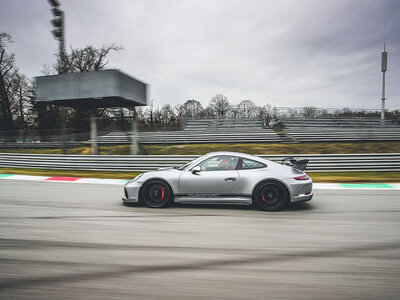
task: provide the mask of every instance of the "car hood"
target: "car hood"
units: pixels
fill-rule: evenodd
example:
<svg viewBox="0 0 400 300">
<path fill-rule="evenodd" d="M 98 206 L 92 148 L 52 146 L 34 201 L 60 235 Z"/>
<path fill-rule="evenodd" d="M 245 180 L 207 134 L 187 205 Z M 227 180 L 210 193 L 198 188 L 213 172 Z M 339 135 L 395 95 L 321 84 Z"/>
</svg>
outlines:
<svg viewBox="0 0 400 300">
<path fill-rule="evenodd" d="M 139 178 L 138 182 L 143 182 L 151 178 L 170 179 L 179 177 L 179 175 L 183 172 L 181 171 L 172 167 L 167 167 L 169 168 L 161 168 L 157 170 L 146 172 Z"/>
<path fill-rule="evenodd" d="M 160 168 L 154 171 L 149 171 L 151 172 L 164 171 L 175 170 L 177 170 L 173 168 L 175 167 L 164 167 Z"/>
</svg>

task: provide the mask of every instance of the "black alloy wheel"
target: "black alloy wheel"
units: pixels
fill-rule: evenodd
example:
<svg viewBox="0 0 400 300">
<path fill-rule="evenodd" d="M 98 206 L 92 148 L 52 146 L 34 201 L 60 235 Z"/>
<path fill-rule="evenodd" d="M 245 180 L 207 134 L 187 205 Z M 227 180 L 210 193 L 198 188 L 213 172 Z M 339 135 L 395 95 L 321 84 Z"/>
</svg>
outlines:
<svg viewBox="0 0 400 300">
<path fill-rule="evenodd" d="M 152 180 L 147 182 L 143 186 L 143 192 L 142 194 L 144 203 L 148 206 L 154 208 L 159 208 L 166 207 L 172 203 L 173 195 L 172 189 L 170 187 L 167 183 L 161 180 Z"/>
<path fill-rule="evenodd" d="M 288 204 L 289 200 L 289 194 L 285 186 L 278 182 L 272 181 L 264 182 L 258 185 L 255 190 L 253 196 L 253 202 L 261 209 L 267 211 L 278 211 L 284 208 Z"/>
</svg>

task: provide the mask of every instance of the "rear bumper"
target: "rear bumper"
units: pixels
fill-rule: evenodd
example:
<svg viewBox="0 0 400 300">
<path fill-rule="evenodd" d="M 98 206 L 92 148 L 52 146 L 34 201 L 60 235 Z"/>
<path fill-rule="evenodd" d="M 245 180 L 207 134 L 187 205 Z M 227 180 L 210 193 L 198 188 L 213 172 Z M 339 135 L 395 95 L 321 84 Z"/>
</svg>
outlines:
<svg viewBox="0 0 400 300">
<path fill-rule="evenodd" d="M 311 194 L 301 194 L 297 196 L 294 196 L 292 200 L 292 202 L 299 202 L 310 201 L 312 199 L 313 195 L 313 193 L 309 193 Z"/>
<path fill-rule="evenodd" d="M 290 178 L 285 181 L 288 186 L 290 187 L 291 193 L 291 198 L 290 202 L 309 201 L 313 197 L 312 188 L 312 181 L 311 179 L 305 180 L 296 180 L 292 178 Z"/>
</svg>

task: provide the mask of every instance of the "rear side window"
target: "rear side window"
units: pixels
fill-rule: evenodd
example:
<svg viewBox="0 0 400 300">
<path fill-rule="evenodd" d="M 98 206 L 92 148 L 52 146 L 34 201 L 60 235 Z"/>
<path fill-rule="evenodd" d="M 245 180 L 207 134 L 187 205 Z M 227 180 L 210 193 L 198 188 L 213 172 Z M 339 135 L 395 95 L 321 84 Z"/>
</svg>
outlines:
<svg viewBox="0 0 400 300">
<path fill-rule="evenodd" d="M 241 159 L 240 163 L 239 161 L 238 169 L 253 169 L 264 168 L 268 166 L 264 164 L 259 162 L 248 159 L 242 158 Z"/>
</svg>

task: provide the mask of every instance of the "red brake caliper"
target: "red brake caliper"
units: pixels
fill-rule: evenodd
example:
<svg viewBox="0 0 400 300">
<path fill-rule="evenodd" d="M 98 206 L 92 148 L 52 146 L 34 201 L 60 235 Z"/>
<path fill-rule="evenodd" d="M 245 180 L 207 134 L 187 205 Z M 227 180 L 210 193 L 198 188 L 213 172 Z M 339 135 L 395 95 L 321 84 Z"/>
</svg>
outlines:
<svg viewBox="0 0 400 300">
<path fill-rule="evenodd" d="M 261 193 L 262 199 L 265 204 L 266 202 L 266 200 L 263 194 L 264 193 Z"/>
<path fill-rule="evenodd" d="M 161 200 L 163 200 L 165 195 L 165 189 L 163 186 L 162 191 Z"/>
</svg>

